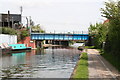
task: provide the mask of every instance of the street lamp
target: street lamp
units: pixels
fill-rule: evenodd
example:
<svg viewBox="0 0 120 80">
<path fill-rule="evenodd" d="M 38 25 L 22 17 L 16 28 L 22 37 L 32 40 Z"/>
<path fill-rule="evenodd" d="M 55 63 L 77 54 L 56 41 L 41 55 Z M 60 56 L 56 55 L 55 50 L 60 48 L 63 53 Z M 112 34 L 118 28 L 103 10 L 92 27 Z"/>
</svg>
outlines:
<svg viewBox="0 0 120 80">
<path fill-rule="evenodd" d="M 26 16 L 27 24 L 27 30 L 28 28 L 28 18 Z"/>
<path fill-rule="evenodd" d="M 13 24 L 13 17 L 11 18 L 12 20 L 12 29 L 14 25 Z"/>
</svg>

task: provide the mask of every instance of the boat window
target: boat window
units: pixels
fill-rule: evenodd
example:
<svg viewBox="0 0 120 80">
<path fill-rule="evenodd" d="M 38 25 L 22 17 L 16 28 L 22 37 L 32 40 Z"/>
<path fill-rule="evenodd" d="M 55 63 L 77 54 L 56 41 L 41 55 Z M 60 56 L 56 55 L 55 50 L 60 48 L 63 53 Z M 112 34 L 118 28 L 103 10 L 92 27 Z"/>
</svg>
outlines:
<svg viewBox="0 0 120 80">
<path fill-rule="evenodd" d="M 16 46 L 13 47 L 16 48 Z"/>
</svg>

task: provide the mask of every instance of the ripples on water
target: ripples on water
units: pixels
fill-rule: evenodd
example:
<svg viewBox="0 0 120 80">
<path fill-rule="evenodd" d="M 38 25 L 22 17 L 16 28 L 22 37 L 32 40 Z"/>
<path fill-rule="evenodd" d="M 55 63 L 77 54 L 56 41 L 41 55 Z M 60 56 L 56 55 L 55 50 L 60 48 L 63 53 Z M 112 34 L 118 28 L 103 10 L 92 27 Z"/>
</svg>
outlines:
<svg viewBox="0 0 120 80">
<path fill-rule="evenodd" d="M 72 73 L 80 54 L 80 51 L 74 48 L 72 48 L 50 47 L 51 48 L 40 50 L 33 50 L 24 52 L 20 52 L 12 53 L 8 55 L 9 54 L 4 54 L 2 58 L 2 71 L 1 69 L 2 73 L 1 72 L 2 76 L 2 77 L 15 78 L 19 78 L 17 77 L 22 78 L 20 77 L 29 78 L 70 78 L 71 74 Z"/>
</svg>

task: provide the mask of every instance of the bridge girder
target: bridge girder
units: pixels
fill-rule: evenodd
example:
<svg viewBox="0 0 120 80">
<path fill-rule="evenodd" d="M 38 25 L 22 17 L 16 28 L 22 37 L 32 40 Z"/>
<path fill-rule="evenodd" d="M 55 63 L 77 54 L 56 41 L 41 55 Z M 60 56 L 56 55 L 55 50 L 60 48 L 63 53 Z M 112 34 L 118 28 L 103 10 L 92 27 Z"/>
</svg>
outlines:
<svg viewBox="0 0 120 80">
<path fill-rule="evenodd" d="M 89 39 L 89 35 L 87 34 L 54 34 L 40 33 L 31 33 L 31 39 L 34 40 L 57 40 L 61 41 L 59 40 L 64 41 L 72 41 L 70 40 L 74 41 L 77 41 L 82 40 L 80 41 L 85 41 Z"/>
</svg>

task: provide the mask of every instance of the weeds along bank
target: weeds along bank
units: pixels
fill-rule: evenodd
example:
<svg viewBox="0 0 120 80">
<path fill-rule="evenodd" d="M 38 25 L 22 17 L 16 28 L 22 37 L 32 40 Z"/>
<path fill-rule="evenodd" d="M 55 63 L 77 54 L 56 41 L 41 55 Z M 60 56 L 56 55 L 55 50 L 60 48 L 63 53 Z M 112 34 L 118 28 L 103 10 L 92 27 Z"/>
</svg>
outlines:
<svg viewBox="0 0 120 80">
<path fill-rule="evenodd" d="M 80 60 L 78 61 L 76 66 L 74 70 L 72 75 L 71 76 L 71 80 L 75 78 L 76 79 L 81 79 L 88 80 L 88 57 L 87 53 L 83 52 L 85 53 L 81 53 Z"/>
</svg>

